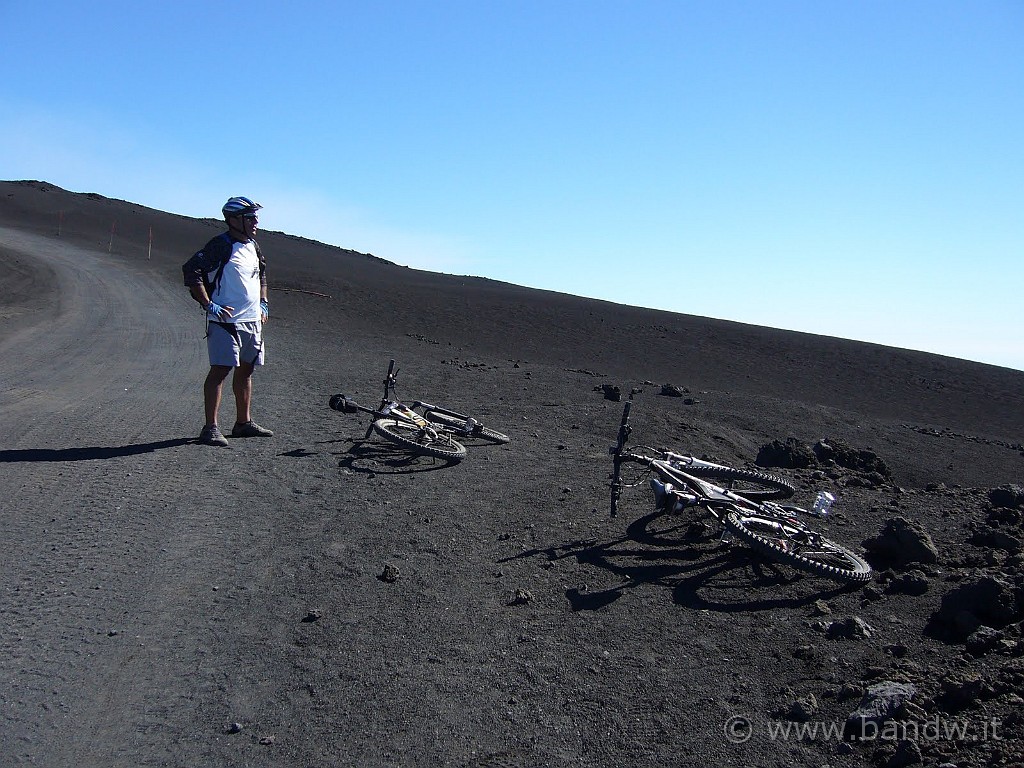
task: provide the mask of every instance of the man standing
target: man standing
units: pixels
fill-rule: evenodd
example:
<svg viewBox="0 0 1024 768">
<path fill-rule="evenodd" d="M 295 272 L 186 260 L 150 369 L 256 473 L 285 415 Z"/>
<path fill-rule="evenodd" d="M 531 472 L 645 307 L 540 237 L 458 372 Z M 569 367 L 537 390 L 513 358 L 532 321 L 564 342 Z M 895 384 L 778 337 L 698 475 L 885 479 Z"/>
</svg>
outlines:
<svg viewBox="0 0 1024 768">
<path fill-rule="evenodd" d="M 257 212 L 262 206 L 245 197 L 231 197 L 221 209 L 229 230 L 212 239 L 183 265 L 184 284 L 206 313 L 210 370 L 204 382 L 205 425 L 198 440 L 202 445 L 229 446 L 217 422 L 224 381 L 233 368 L 232 387 L 236 403 L 237 419 L 231 431 L 231 437 L 268 437 L 274 434 L 251 420 L 252 375 L 256 366 L 265 363 L 262 327 L 268 318 L 266 263 L 254 238 L 258 222 Z"/>
</svg>

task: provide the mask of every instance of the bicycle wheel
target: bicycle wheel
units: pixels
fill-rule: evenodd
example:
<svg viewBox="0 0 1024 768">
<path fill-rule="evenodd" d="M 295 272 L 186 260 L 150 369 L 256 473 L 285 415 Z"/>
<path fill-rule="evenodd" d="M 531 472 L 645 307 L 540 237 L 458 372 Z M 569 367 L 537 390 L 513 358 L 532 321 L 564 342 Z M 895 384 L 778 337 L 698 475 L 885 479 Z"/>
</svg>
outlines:
<svg viewBox="0 0 1024 768">
<path fill-rule="evenodd" d="M 372 424 L 373 430 L 383 438 L 416 453 L 455 462 L 461 461 L 466 455 L 466 448 L 443 433 L 437 434 L 406 422 L 392 419 L 379 419 Z"/>
<path fill-rule="evenodd" d="M 755 501 L 765 501 L 789 498 L 795 493 L 795 487 L 782 477 L 761 471 L 721 466 L 684 466 L 679 469 L 688 474 L 702 478 L 725 481 L 724 487 L 736 494 Z M 755 487 L 748 487 L 751 483 Z"/>
<path fill-rule="evenodd" d="M 472 428 L 468 427 L 466 419 L 451 416 L 435 411 L 427 411 L 424 416 L 430 421 L 448 426 L 458 432 L 463 433 L 465 437 L 480 438 L 498 444 L 506 444 L 510 442 L 510 438 L 506 435 L 486 427 L 479 423 L 475 424 Z"/>
<path fill-rule="evenodd" d="M 845 582 L 865 582 L 871 579 L 871 568 L 863 559 L 846 548 L 807 528 L 801 523 L 794 523 L 769 514 L 759 514 L 735 509 L 724 516 L 723 523 L 727 529 L 755 550 L 802 571 Z"/>
</svg>

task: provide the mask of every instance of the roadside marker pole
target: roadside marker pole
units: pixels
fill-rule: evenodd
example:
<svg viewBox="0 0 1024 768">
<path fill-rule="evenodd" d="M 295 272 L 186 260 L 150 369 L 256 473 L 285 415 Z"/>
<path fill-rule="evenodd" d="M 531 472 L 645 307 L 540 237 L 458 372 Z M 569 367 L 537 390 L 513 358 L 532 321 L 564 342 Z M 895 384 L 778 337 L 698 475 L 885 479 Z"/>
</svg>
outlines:
<svg viewBox="0 0 1024 768">
<path fill-rule="evenodd" d="M 112 253 L 112 244 L 114 236 L 116 225 L 116 221 L 112 221 L 110 240 L 108 246 L 108 254 Z"/>
<path fill-rule="evenodd" d="M 58 227 L 57 236 L 60 237 L 62 232 L 63 210 L 59 210 Z"/>
<path fill-rule="evenodd" d="M 152 248 L 152 225 L 149 228 L 149 236 L 148 257 L 147 255 L 148 260 L 151 260 Z"/>
</svg>

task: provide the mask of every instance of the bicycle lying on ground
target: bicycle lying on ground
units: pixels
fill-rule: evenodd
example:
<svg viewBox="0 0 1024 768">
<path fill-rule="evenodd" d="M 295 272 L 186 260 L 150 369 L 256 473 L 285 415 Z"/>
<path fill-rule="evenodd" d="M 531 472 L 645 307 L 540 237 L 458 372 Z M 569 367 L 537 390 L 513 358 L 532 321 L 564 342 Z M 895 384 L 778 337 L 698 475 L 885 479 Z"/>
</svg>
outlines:
<svg viewBox="0 0 1024 768">
<path fill-rule="evenodd" d="M 611 515 L 615 517 L 623 487 L 635 487 L 648 475 L 654 492 L 656 509 L 667 514 L 683 513 L 698 508 L 706 511 L 730 534 L 760 553 L 802 571 L 845 582 L 865 582 L 871 579 L 871 568 L 861 557 L 808 527 L 797 515 L 811 513 L 799 507 L 776 503 L 793 495 L 795 488 L 781 477 L 761 471 L 735 468 L 667 451 L 642 448 L 627 451 L 626 444 L 632 429 L 628 422 L 631 405 L 628 401 L 624 407 L 616 444 L 608 449 L 613 458 L 613 474 L 611 486 Z M 622 480 L 622 465 L 633 462 L 647 469 L 630 484 Z M 708 478 L 723 482 L 722 486 L 713 484 Z M 645 455 L 645 451 L 657 453 L 657 457 Z M 815 508 L 828 505 L 815 503 Z"/>
<path fill-rule="evenodd" d="M 366 439 L 374 432 L 385 439 L 415 453 L 454 462 L 462 461 L 467 452 L 466 447 L 456 439 L 478 439 L 497 444 L 509 443 L 510 437 L 487 427 L 473 417 L 441 406 L 417 400 L 409 406 L 398 400 L 395 393 L 398 371 L 395 367 L 395 361 L 391 359 L 384 382 L 384 393 L 378 408 L 371 408 L 360 405 L 344 394 L 333 394 L 328 403 L 332 409 L 347 413 L 363 412 L 371 415 L 373 419 L 366 433 Z"/>
</svg>

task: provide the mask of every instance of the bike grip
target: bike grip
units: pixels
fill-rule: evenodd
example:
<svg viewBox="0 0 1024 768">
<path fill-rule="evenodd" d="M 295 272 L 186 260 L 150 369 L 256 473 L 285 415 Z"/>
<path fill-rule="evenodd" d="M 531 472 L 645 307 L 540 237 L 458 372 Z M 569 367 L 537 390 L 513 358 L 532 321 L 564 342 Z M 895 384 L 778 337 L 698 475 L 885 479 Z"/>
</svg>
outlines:
<svg viewBox="0 0 1024 768">
<path fill-rule="evenodd" d="M 329 405 L 332 409 L 346 413 L 354 413 L 358 412 L 358 407 L 356 403 L 351 400 L 345 395 L 340 393 L 334 395 L 330 398 Z"/>
</svg>

